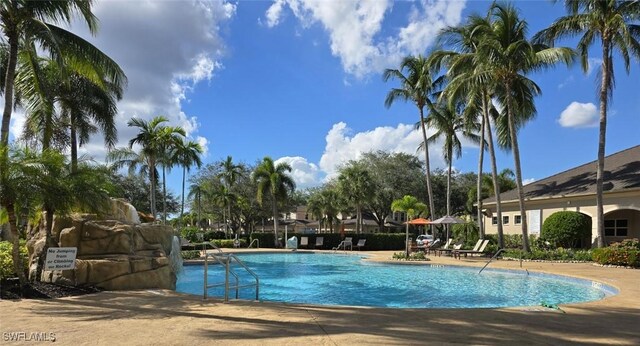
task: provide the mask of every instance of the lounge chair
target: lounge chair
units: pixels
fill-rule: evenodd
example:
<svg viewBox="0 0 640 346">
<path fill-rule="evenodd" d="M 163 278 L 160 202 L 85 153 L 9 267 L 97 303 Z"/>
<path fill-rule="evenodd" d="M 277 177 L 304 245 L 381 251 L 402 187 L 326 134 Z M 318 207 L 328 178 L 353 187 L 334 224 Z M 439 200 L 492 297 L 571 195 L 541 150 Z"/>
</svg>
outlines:
<svg viewBox="0 0 640 346">
<path fill-rule="evenodd" d="M 300 243 L 299 246 L 301 248 L 303 247 L 308 248 L 309 244 L 308 241 L 308 237 L 301 237 Z"/>
<path fill-rule="evenodd" d="M 322 248 L 324 243 L 324 238 L 322 237 L 318 237 L 317 236 L 316 241 L 315 247 L 318 248 L 318 247 Z"/>
<path fill-rule="evenodd" d="M 466 258 L 468 256 L 466 255 L 480 254 L 484 254 L 484 251 L 489 242 L 488 238 L 487 240 L 481 241 L 481 245 L 478 249 L 474 248 L 473 250 L 458 250 L 453 252 L 454 256 L 460 259 L 461 255 L 464 254 Z"/>
<path fill-rule="evenodd" d="M 434 251 L 441 246 L 441 242 L 440 239 L 436 239 L 436 240 L 424 247 L 423 250 L 424 250 L 426 254 L 428 254 L 432 251 Z"/>
<path fill-rule="evenodd" d="M 339 243 L 336 247 L 332 248 L 332 250 L 336 251 L 340 249 L 341 248 L 346 251 L 346 247 L 349 246 L 351 251 L 353 247 L 352 238 L 353 237 L 345 237 L 345 239 Z"/>
<path fill-rule="evenodd" d="M 432 251 L 437 255 L 439 250 L 447 250 L 451 246 L 452 238 L 448 239 L 444 246 L 440 247 L 440 243 L 438 238 L 438 243 L 434 242 L 434 244 L 427 249 L 427 254 L 428 254 Z"/>
<path fill-rule="evenodd" d="M 443 253 L 449 254 L 453 252 L 453 251 L 460 250 L 463 244 L 462 243 L 458 243 L 453 246 L 453 248 L 444 248 L 436 249 L 435 252 L 438 256 L 442 256 L 442 252 Z"/>
<path fill-rule="evenodd" d="M 360 252 L 361 248 L 365 246 L 366 240 L 367 239 L 359 239 L 357 244 L 354 246 L 357 247 Z"/>
</svg>

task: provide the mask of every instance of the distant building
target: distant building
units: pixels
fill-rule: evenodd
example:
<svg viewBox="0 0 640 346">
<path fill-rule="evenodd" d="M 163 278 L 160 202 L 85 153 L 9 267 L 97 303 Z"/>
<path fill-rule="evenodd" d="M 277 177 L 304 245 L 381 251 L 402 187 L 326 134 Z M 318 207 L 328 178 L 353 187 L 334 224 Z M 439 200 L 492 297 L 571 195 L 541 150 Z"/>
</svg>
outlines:
<svg viewBox="0 0 640 346">
<path fill-rule="evenodd" d="M 547 217 L 558 211 L 576 211 L 588 216 L 592 221 L 592 241 L 597 240 L 596 179 L 597 160 L 551 176 L 524 186 L 525 207 L 527 214 L 528 229 L 530 234 L 539 234 L 543 223 Z M 617 242 L 627 238 L 640 238 L 640 145 L 606 156 L 605 163 L 604 190 L 604 204 L 605 243 Z M 517 189 L 501 193 L 502 220 L 497 220 L 495 197 L 488 198 L 483 201 L 485 229 L 487 233 L 497 233 L 497 223 L 502 222 L 505 234 L 521 234 L 521 217 L 519 209 Z"/>
</svg>

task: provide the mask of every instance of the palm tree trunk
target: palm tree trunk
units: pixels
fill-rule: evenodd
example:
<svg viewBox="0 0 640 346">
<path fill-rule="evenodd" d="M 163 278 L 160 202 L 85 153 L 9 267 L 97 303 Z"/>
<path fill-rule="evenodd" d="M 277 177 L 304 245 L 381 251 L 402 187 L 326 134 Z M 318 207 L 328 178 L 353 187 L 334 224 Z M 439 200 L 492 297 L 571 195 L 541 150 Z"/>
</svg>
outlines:
<svg viewBox="0 0 640 346">
<path fill-rule="evenodd" d="M 278 214 L 276 200 L 275 196 L 273 196 L 273 203 L 272 208 L 274 220 L 274 229 L 275 245 L 276 249 L 281 247 L 279 242 L 278 235 Z"/>
<path fill-rule="evenodd" d="M 478 166 L 477 187 L 477 216 L 480 238 L 484 239 L 485 234 L 484 229 L 484 225 L 482 215 L 482 178 L 484 154 L 485 134 L 485 120 L 483 115 L 481 122 L 481 131 Z"/>
<path fill-rule="evenodd" d="M 13 203 L 9 203 L 4 206 L 7 211 L 10 231 L 11 232 L 13 245 L 12 252 L 13 267 L 15 272 L 18 276 L 21 286 L 24 286 L 27 282 L 27 280 L 24 269 L 22 259 L 20 255 L 19 234 L 17 226 L 17 220 L 15 212 L 15 207 Z"/>
<path fill-rule="evenodd" d="M 151 158 L 149 167 L 150 171 L 150 209 L 152 216 L 155 221 L 156 215 L 156 211 L 155 190 L 155 183 L 156 179 L 155 174 L 155 160 Z"/>
<path fill-rule="evenodd" d="M 201 216 L 201 193 L 199 190 L 197 194 L 198 202 L 198 217 L 197 224 L 198 230 L 200 230 Z"/>
<path fill-rule="evenodd" d="M 517 187 L 521 220 L 521 224 L 523 239 L 523 250 L 526 252 L 530 252 L 527 225 L 526 211 L 524 201 L 524 194 L 523 190 L 521 168 L 519 150 L 515 125 L 515 121 L 513 111 L 513 109 L 510 98 L 511 92 L 510 84 L 506 83 L 507 104 L 507 113 L 509 130 L 511 139 L 512 151 L 513 153 Z M 503 220 L 497 220 L 501 223 Z"/>
<path fill-rule="evenodd" d="M 362 230 L 362 226 L 361 222 L 362 220 L 361 207 L 359 204 L 357 207 L 357 218 L 356 223 L 357 221 L 356 233 L 359 234 L 360 234 Z"/>
<path fill-rule="evenodd" d="M 430 210 L 429 211 L 431 219 L 434 220 L 435 218 L 435 212 L 433 196 L 430 175 L 430 168 L 428 146 L 426 130 L 425 121 L 422 107 L 419 107 L 420 113 L 421 128 L 423 137 L 425 156 L 426 181 L 427 185 L 427 190 L 429 202 L 429 206 Z"/>
<path fill-rule="evenodd" d="M 598 158 L 596 180 L 597 226 L 597 232 L 598 236 L 597 243 L 597 247 L 601 248 L 605 246 L 604 237 L 604 219 L 603 196 L 604 171 L 605 159 L 606 128 L 607 120 L 608 94 L 611 82 L 610 71 L 611 62 L 610 51 L 610 42 L 605 38 L 603 41 L 603 53 L 602 74 L 600 93 L 600 110 L 599 129 Z"/>
<path fill-rule="evenodd" d="M 450 205 L 451 205 L 450 201 L 451 191 L 451 186 L 452 164 L 452 149 L 450 146 L 448 149 L 448 166 L 447 185 L 446 208 L 447 216 L 451 215 Z"/>
<path fill-rule="evenodd" d="M 184 197 L 185 185 L 186 167 L 183 166 L 182 186 L 181 200 L 181 204 L 180 223 L 182 226 L 182 220 L 184 216 Z"/>
<path fill-rule="evenodd" d="M 166 203 L 166 179 L 165 174 L 166 168 L 165 164 L 162 164 L 162 170 L 163 190 L 163 224 L 167 225 L 166 224 L 166 218 L 167 214 Z"/>
<path fill-rule="evenodd" d="M 490 157 L 492 172 L 492 176 L 494 192 L 496 203 L 497 228 L 498 238 L 498 244 L 499 248 L 504 248 L 504 237 L 502 221 L 501 200 L 500 194 L 501 192 L 500 182 L 498 178 L 497 163 L 496 161 L 495 150 L 491 128 L 491 124 L 488 109 L 488 103 L 486 95 L 483 100 L 485 111 L 483 116 L 486 127 L 487 142 L 488 142 Z"/>
<path fill-rule="evenodd" d="M 76 119 L 75 114 L 71 113 L 70 120 L 70 129 L 71 151 L 71 171 L 73 174 L 77 173 L 78 163 L 78 146 L 77 142 L 76 123 Z"/>
<path fill-rule="evenodd" d="M 18 35 L 16 25 L 12 23 L 14 25 L 8 25 L 5 29 L 5 33 L 9 47 L 9 54 L 5 79 L 4 94 L 5 101 L 0 136 L 0 146 L 8 146 L 9 140 L 9 130 L 13 107 L 14 95 L 14 85 L 16 68 L 18 53 Z M 17 6 L 17 0 L 12 0 L 12 6 L 15 10 Z"/>
</svg>

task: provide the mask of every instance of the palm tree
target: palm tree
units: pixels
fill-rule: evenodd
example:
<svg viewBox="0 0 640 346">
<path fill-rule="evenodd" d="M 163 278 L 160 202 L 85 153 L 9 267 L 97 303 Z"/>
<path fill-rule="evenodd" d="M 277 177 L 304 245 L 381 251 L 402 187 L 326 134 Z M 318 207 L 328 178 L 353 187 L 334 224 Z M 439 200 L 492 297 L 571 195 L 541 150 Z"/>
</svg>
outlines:
<svg viewBox="0 0 640 346">
<path fill-rule="evenodd" d="M 176 147 L 182 143 L 183 139 L 186 135 L 185 130 L 179 127 L 169 126 L 164 126 L 160 128 L 157 144 L 158 144 L 158 159 L 162 166 L 163 205 L 163 224 L 166 224 L 167 209 L 166 202 L 166 198 L 167 194 L 166 189 L 166 170 L 172 168 L 175 164 L 180 164 L 177 160 L 177 156 L 173 155 Z"/>
<path fill-rule="evenodd" d="M 405 242 L 406 250 L 406 255 L 408 258 L 409 252 L 409 240 L 408 236 L 409 234 L 408 229 L 409 225 L 408 221 L 427 212 L 427 206 L 423 203 L 419 202 L 417 198 L 409 195 L 405 195 L 402 199 L 394 200 L 391 206 L 392 211 L 396 212 L 398 211 L 405 212 L 407 216 L 406 231 L 406 238 Z"/>
<path fill-rule="evenodd" d="M 548 28 L 537 34 L 533 39 L 550 44 L 563 37 L 572 37 L 582 34 L 577 46 L 583 70 L 587 72 L 589 68 L 589 49 L 596 39 L 600 41 L 602 52 L 601 77 L 599 87 L 599 97 L 600 107 L 598 152 L 596 180 L 597 220 L 597 247 L 604 247 L 604 224 L 603 191 L 607 116 L 608 105 L 613 93 L 614 81 L 613 54 L 617 51 L 622 58 L 628 75 L 630 68 L 630 55 L 640 60 L 640 26 L 638 22 L 640 15 L 640 1 L 566 0 L 565 5 L 568 15 L 558 19 Z"/>
<path fill-rule="evenodd" d="M 133 161 L 129 160 L 128 163 L 140 162 L 144 162 L 147 167 L 146 171 L 149 172 L 151 213 L 154 218 L 156 217 L 156 206 L 155 191 L 157 180 L 157 173 L 156 166 L 159 160 L 165 144 L 163 142 L 171 131 L 166 131 L 163 124 L 169 120 L 162 116 L 156 116 L 148 122 L 142 119 L 136 118 L 132 118 L 128 123 L 128 127 L 135 127 L 139 128 L 138 134 L 128 142 L 130 150 L 136 144 L 141 146 L 140 153 L 136 156 L 139 158 Z"/>
<path fill-rule="evenodd" d="M 237 202 L 238 198 L 237 195 L 232 192 L 224 185 L 220 184 L 213 187 L 213 190 L 207 191 L 211 200 L 222 209 L 223 217 L 225 221 L 225 236 L 229 237 L 228 225 L 227 220 L 232 218 L 230 214 L 225 216 L 227 210 L 231 211 L 230 210 L 231 205 Z"/>
<path fill-rule="evenodd" d="M 204 192 L 204 190 L 201 184 L 195 183 L 190 185 L 189 190 L 189 199 L 194 198 L 196 203 L 197 203 L 197 219 L 198 219 L 197 223 L 198 229 L 200 228 L 201 218 L 201 199 L 202 195 Z"/>
<path fill-rule="evenodd" d="M 340 174 L 338 178 L 338 188 L 341 194 L 348 204 L 356 209 L 356 233 L 362 233 L 362 207 L 373 197 L 374 191 L 374 186 L 369 173 L 365 168 L 353 162 L 352 164 L 340 170 Z"/>
<path fill-rule="evenodd" d="M 492 94 L 491 80 L 486 80 L 479 84 L 469 83 L 475 79 L 478 66 L 485 62 L 477 57 L 477 47 L 482 41 L 483 36 L 492 30 L 488 19 L 475 15 L 470 15 L 467 20 L 466 24 L 456 27 L 447 27 L 440 32 L 438 39 L 446 45 L 450 46 L 453 50 L 438 50 L 432 53 L 429 60 L 437 71 L 444 62 L 447 66 L 447 76 L 448 82 L 441 96 L 448 98 L 451 104 L 464 100 L 467 105 L 464 112 L 465 117 L 477 117 L 479 113 L 481 119 L 480 132 L 480 146 L 478 164 L 478 174 L 476 190 L 477 217 L 481 237 L 484 237 L 484 229 L 482 221 L 482 176 L 485 146 L 488 144 L 492 167 L 492 173 L 495 178 L 497 174 L 495 155 L 491 130 L 490 115 L 494 110 L 490 99 Z M 498 223 L 498 238 L 500 247 L 504 247 L 502 225 Z M 501 219 L 501 208 L 498 196 L 496 212 Z M 485 136 L 489 138 L 489 143 L 486 142 Z"/>
<path fill-rule="evenodd" d="M 385 100 L 385 105 L 388 109 L 395 101 L 399 99 L 413 102 L 419 110 L 421 129 L 424 143 L 427 143 L 427 137 L 424 110 L 425 106 L 433 105 L 430 99 L 431 95 L 437 88 L 442 81 L 437 79 L 432 78 L 430 65 L 427 59 L 421 56 L 416 57 L 407 57 L 403 59 L 399 69 L 386 69 L 383 75 L 383 80 L 396 79 L 400 80 L 401 87 L 390 90 Z M 435 209 L 431 184 L 428 145 L 424 146 L 427 189 L 430 211 L 432 214 Z"/>
<path fill-rule="evenodd" d="M 441 139 L 443 140 L 443 153 L 445 161 L 448 165 L 446 207 L 447 215 L 451 215 L 451 185 L 452 165 L 454 158 L 460 158 L 462 154 L 462 145 L 458 136 L 458 132 L 465 138 L 478 144 L 481 140 L 477 134 L 480 126 L 475 118 L 465 118 L 452 106 L 445 102 L 440 102 L 430 112 L 430 116 L 427 120 L 427 125 L 437 131 L 428 138 L 428 142 L 434 143 Z M 421 143 L 421 147 L 426 143 Z"/>
<path fill-rule="evenodd" d="M 257 200 L 262 205 L 264 201 L 264 195 L 267 194 L 271 197 L 274 228 L 274 234 L 276 247 L 280 247 L 278 236 L 278 203 L 284 202 L 289 192 L 295 191 L 295 183 L 288 173 L 292 170 L 291 166 L 286 162 L 282 162 L 276 165 L 272 159 L 268 156 L 263 158 L 262 162 L 258 165 L 253 173 L 252 179 L 258 184 L 257 193 Z"/>
<path fill-rule="evenodd" d="M 523 248 L 526 252 L 530 251 L 528 235 L 520 159 L 520 153 L 517 138 L 517 129 L 521 127 L 536 114 L 533 98 L 541 93 L 539 86 L 532 80 L 526 77 L 527 73 L 550 67 L 559 62 L 572 63 L 574 55 L 570 48 L 551 48 L 542 44 L 534 44 L 527 40 L 527 22 L 519 17 L 518 11 L 510 5 L 493 4 L 490 9 L 492 20 L 492 31 L 478 47 L 478 54 L 487 61 L 482 67 L 480 74 L 486 76 L 487 81 L 495 78 L 496 95 L 500 103 L 504 106 L 503 110 L 507 125 L 508 131 L 503 134 L 503 139 L 509 136 L 509 146 L 513 153 L 520 212 L 522 220 Z M 482 76 L 477 79 L 482 80 Z"/>
<path fill-rule="evenodd" d="M 183 140 L 182 139 L 174 149 L 175 162 L 183 168 L 182 177 L 181 209 L 180 216 L 181 221 L 184 216 L 185 182 L 186 174 L 194 164 L 197 168 L 201 168 L 202 162 L 200 156 L 203 152 L 203 150 L 199 143 L 193 141 Z"/>
<path fill-rule="evenodd" d="M 227 156 L 226 160 L 220 163 L 220 167 L 222 170 L 219 176 L 224 182 L 228 190 L 231 190 L 237 179 L 242 175 L 243 171 L 242 165 L 236 164 L 233 163 L 233 159 L 231 156 Z M 231 215 L 231 204 L 228 204 L 227 208 L 227 212 L 230 219 Z M 228 223 L 225 219 L 225 228 L 228 233 Z"/>
</svg>

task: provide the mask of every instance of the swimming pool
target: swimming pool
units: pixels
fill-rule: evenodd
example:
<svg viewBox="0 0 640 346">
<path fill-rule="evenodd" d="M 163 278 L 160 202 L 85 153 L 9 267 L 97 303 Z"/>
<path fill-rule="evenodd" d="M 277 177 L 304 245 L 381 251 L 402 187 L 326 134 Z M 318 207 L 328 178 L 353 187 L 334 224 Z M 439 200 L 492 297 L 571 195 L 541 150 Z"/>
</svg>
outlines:
<svg viewBox="0 0 640 346">
<path fill-rule="evenodd" d="M 353 255 L 310 253 L 263 253 L 237 255 L 240 259 L 260 276 L 260 300 L 291 303 L 408 308 L 482 308 L 520 306 L 538 306 L 543 302 L 550 304 L 573 303 L 597 300 L 616 293 L 614 288 L 591 281 L 560 276 L 518 271 L 487 269 L 478 275 L 478 268 L 452 266 L 391 264 L 362 261 L 362 257 Z M 177 292 L 203 295 L 203 265 L 198 265 L 185 266 L 177 281 Z M 224 282 L 224 271 L 220 265 L 209 267 L 209 284 Z M 252 287 L 240 290 L 240 299 L 255 299 L 255 292 Z M 252 278 L 238 267 L 241 284 L 252 282 Z M 223 297 L 223 288 L 211 288 L 208 295 L 215 297 Z"/>
</svg>

